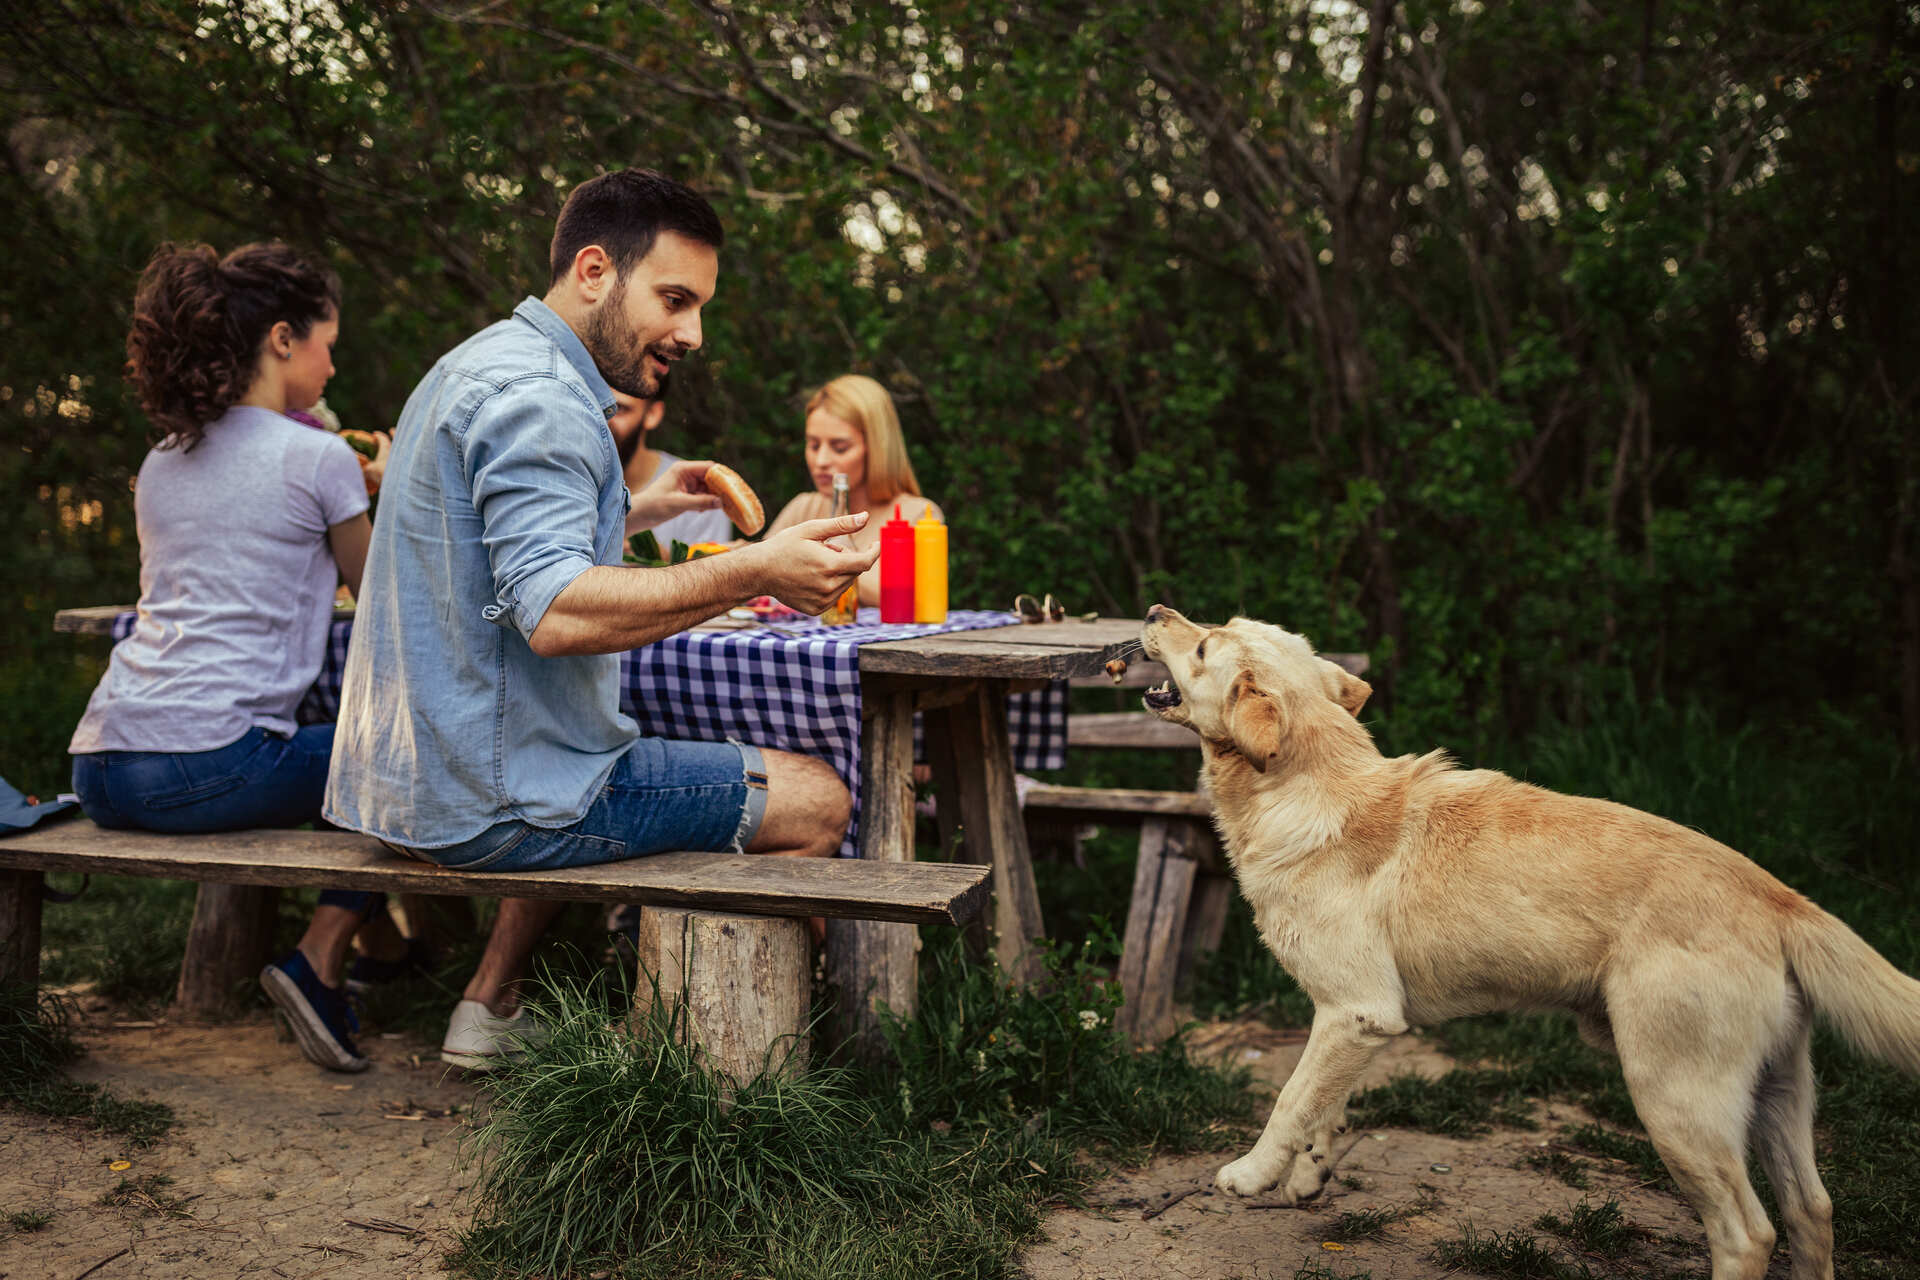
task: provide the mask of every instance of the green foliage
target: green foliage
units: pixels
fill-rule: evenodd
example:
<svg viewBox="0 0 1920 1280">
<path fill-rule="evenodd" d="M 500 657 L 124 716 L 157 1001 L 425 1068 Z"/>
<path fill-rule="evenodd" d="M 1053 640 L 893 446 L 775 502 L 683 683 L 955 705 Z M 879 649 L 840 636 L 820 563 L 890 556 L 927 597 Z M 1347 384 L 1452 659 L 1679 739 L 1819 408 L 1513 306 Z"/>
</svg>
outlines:
<svg viewBox="0 0 1920 1280">
<path fill-rule="evenodd" d="M 1122 1000 L 1110 966 L 1119 949 L 1109 929 L 1076 946 L 1050 945 L 1044 951 L 1042 976 L 1030 986 L 1017 985 L 994 965 L 966 962 L 958 937 L 943 937 L 924 954 L 920 1008 L 912 1020 L 887 1019 L 886 1033 L 899 1063 L 894 1096 L 904 1120 L 936 1120 L 961 1128 L 1022 1124 L 1073 1142 L 1090 1143 L 1140 1159 L 1156 1146 L 1189 1147 L 1201 1141 L 1214 1119 L 1243 1116 L 1246 1073 L 1200 1067 L 1189 1060 L 1179 1036 L 1139 1053 L 1128 1052 L 1114 1021 Z"/>
<path fill-rule="evenodd" d="M 522 6 L 513 17 L 441 6 L 206 7 L 186 0 L 61 0 L 0 19 L 0 100 L 15 121 L 0 196 L 16 249 L 0 293 L 10 339 L 0 357 L 0 533 L 12 558 L 0 688 L 20 724 L 0 746 L 0 773 L 39 792 L 60 787 L 64 739 L 100 669 L 101 649 L 47 633 L 55 607 L 133 598 L 136 564 L 129 488 L 146 429 L 118 373 L 134 273 L 158 240 L 281 237 L 322 250 L 346 279 L 345 325 L 331 400 L 349 426 L 391 426 L 412 384 L 449 347 L 543 286 L 550 222 L 568 190 L 599 168 L 641 160 L 710 191 L 730 231 L 701 359 L 681 368 L 664 443 L 733 461 L 770 493 L 800 485 L 798 395 L 834 373 L 870 371 L 896 392 L 922 481 L 950 513 L 956 602 L 999 602 L 1032 587 L 1117 615 L 1166 597 L 1199 617 L 1247 611 L 1374 657 L 1375 719 L 1390 740 L 1479 751 L 1543 720 L 1583 721 L 1621 691 L 1693 693 L 1710 706 L 1798 706 L 1811 687 L 1874 735 L 1920 745 L 1920 632 L 1913 631 L 1920 495 L 1908 258 L 1918 117 L 1892 108 L 1920 60 L 1915 13 L 1858 0 L 1740 10 L 1693 0 L 1643 10 L 1402 4 L 1378 41 L 1364 10 L 1256 0 L 1110 7 L 923 5 Z"/>
</svg>

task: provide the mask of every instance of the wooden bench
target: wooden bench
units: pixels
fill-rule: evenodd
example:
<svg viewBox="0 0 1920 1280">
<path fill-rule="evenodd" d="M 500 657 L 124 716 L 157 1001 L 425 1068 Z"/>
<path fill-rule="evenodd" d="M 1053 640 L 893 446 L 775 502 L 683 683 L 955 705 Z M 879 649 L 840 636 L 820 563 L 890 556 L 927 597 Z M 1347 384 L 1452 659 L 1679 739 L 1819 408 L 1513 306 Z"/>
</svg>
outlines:
<svg viewBox="0 0 1920 1280">
<path fill-rule="evenodd" d="M 1064 823 L 1138 826 L 1141 832 L 1133 887 L 1125 926 L 1119 976 L 1125 1000 L 1120 1016 L 1122 1028 L 1136 1044 L 1152 1041 L 1173 1030 L 1173 996 L 1200 958 L 1218 949 L 1235 887 L 1211 823 L 1211 801 L 1202 793 L 1111 788 L 1035 787 L 1026 792 L 1023 814 L 1037 827 Z M 1070 749 L 1198 751 L 1201 742 L 1192 730 L 1144 711 L 1071 714 L 1067 725 Z M 1118 683 L 1107 676 L 1074 677 L 1073 688 L 1146 689 L 1169 678 L 1165 665 L 1142 659 L 1129 664 Z M 1370 667 L 1367 654 L 1321 654 L 1357 676 Z"/>
<path fill-rule="evenodd" d="M 647 974 L 657 976 L 663 996 L 686 1001 L 686 1032 L 716 1068 L 744 1080 L 779 1054 L 788 1067 L 804 1066 L 810 1011 L 807 916 L 908 923 L 962 925 L 979 915 L 989 900 L 990 868 L 977 865 L 675 853 L 568 870 L 501 873 L 450 871 L 400 856 L 370 837 L 339 831 L 253 830 L 185 837 L 103 829 L 76 818 L 0 838 L 0 981 L 38 985 L 43 873 L 52 871 L 196 881 L 258 895 L 248 910 L 226 913 L 220 926 L 196 916 L 195 929 L 219 927 L 224 945 L 200 949 L 200 964 L 219 970 L 198 980 L 229 989 L 252 981 L 269 957 L 274 890 L 284 886 L 642 904 L 640 989 L 651 992 Z"/>
<path fill-rule="evenodd" d="M 1124 930 L 1119 978 L 1125 999 L 1118 1016 L 1121 1030 L 1135 1043 L 1152 1042 L 1173 1030 L 1173 992 L 1190 974 L 1197 959 L 1218 949 L 1234 887 L 1210 824 L 1211 807 L 1207 797 L 1199 793 L 1131 789 L 1039 786 L 1027 790 L 1024 810 L 1029 819 L 1137 826 L 1141 829 L 1133 886 Z"/>
</svg>

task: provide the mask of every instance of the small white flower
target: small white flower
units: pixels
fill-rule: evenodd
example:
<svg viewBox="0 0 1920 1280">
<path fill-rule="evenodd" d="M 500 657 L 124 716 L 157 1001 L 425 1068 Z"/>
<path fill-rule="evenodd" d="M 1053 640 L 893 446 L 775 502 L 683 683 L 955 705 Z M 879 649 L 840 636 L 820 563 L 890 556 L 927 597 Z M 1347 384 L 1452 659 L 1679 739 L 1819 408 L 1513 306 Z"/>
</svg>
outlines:
<svg viewBox="0 0 1920 1280">
<path fill-rule="evenodd" d="M 1083 1030 L 1093 1030 L 1101 1024 L 1102 1020 L 1101 1015 L 1094 1010 L 1088 1009 L 1078 1011 L 1078 1018 Z"/>
<path fill-rule="evenodd" d="M 985 1055 L 983 1050 L 977 1050 L 975 1056 L 973 1070 L 976 1075 L 984 1073 L 987 1064 Z"/>
</svg>

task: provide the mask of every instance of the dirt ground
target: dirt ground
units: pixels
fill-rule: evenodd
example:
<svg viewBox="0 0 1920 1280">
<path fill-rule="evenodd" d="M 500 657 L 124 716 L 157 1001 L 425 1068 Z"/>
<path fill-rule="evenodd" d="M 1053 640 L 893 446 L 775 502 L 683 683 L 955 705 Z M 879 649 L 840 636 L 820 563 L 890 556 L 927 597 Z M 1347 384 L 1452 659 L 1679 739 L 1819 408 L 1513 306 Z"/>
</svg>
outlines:
<svg viewBox="0 0 1920 1280">
<path fill-rule="evenodd" d="M 1144 1168 L 1120 1172 L 1087 1191 L 1088 1210 L 1062 1210 L 1048 1217 L 1043 1238 L 1021 1260 L 1029 1280 L 1097 1280 L 1136 1274 L 1185 1280 L 1290 1280 L 1296 1276 L 1420 1280 L 1461 1274 L 1428 1258 L 1437 1241 L 1460 1237 L 1466 1222 L 1483 1232 L 1531 1228 L 1543 1212 L 1562 1215 L 1584 1199 L 1596 1206 L 1614 1198 L 1627 1220 L 1651 1233 L 1636 1249 L 1633 1274 L 1706 1274 L 1704 1234 L 1690 1207 L 1670 1194 L 1646 1187 L 1623 1165 L 1588 1157 L 1590 1188 L 1582 1192 L 1524 1164 L 1563 1125 L 1592 1119 L 1574 1107 L 1540 1107 L 1537 1131 L 1501 1129 L 1486 1138 L 1463 1140 L 1398 1129 L 1349 1132 L 1338 1144 L 1334 1178 L 1319 1198 L 1300 1208 L 1281 1207 L 1267 1198 L 1238 1199 L 1211 1191 L 1213 1173 L 1244 1150 L 1154 1160 Z M 1277 1091 L 1299 1059 L 1306 1033 L 1241 1022 L 1204 1027 L 1192 1039 L 1195 1051 L 1243 1063 L 1266 1086 Z M 1360 1087 L 1372 1087 L 1405 1072 L 1440 1075 L 1453 1064 L 1424 1041 L 1410 1035 L 1394 1042 L 1375 1060 Z M 1331 1223 L 1343 1213 L 1384 1208 L 1406 1214 L 1377 1238 L 1341 1244 L 1327 1240 Z M 1783 1249 L 1772 1274 L 1786 1275 Z"/>
<path fill-rule="evenodd" d="M 309 1067 L 265 1014 L 219 1025 L 137 1022 L 96 1003 L 80 1028 L 89 1052 L 74 1077 L 172 1105 L 180 1122 L 158 1146 L 140 1152 L 68 1124 L 0 1112 L 0 1280 L 191 1280 L 272 1275 L 291 1280 L 373 1280 L 445 1274 L 442 1259 L 467 1218 L 458 1146 L 479 1091 L 439 1065 L 434 1046 L 406 1036 L 371 1036 L 361 1043 L 376 1066 L 350 1078 Z M 1572 1110 L 1543 1111 L 1539 1132 L 1503 1130 L 1486 1139 L 1463 1141 L 1398 1130 L 1350 1133 L 1323 1200 L 1305 1209 L 1276 1208 L 1206 1192 L 1214 1170 L 1239 1151 L 1166 1159 L 1120 1173 L 1090 1190 L 1092 1209 L 1054 1212 L 1022 1263 L 1032 1280 L 1075 1280 L 1142 1274 L 1205 1280 L 1290 1278 L 1305 1266 L 1324 1276 L 1406 1280 L 1451 1274 L 1425 1258 L 1437 1239 L 1457 1235 L 1468 1219 L 1483 1230 L 1528 1226 L 1542 1211 L 1564 1212 L 1584 1195 L 1520 1162 L 1561 1124 L 1586 1119 Z M 1689 1209 L 1666 1194 L 1640 1187 L 1625 1169 L 1594 1159 L 1588 1200 L 1618 1199 L 1629 1220 L 1660 1235 L 1647 1245 L 1665 1269 L 1693 1266 L 1670 1252 L 1667 1234 L 1698 1248 L 1702 1234 Z M 1296 1063 L 1305 1034 L 1231 1022 L 1201 1029 L 1195 1049 L 1244 1063 L 1275 1088 Z M 1343 1211 L 1419 1207 L 1378 1239 L 1324 1249 L 1326 1226 Z M 1366 1084 L 1406 1071 L 1439 1073 L 1451 1064 L 1423 1042 L 1408 1037 L 1381 1056 Z M 53 1214 L 43 1229 L 19 1233 L 4 1220 L 20 1212 Z"/>
<path fill-rule="evenodd" d="M 71 1072 L 76 1080 L 102 1083 L 122 1097 L 162 1100 L 174 1108 L 179 1123 L 159 1144 L 141 1152 L 64 1122 L 0 1113 L 0 1280 L 207 1280 L 212 1277 L 277 1276 L 293 1280 L 437 1276 L 463 1214 L 457 1145 L 477 1092 L 438 1062 L 436 1045 L 376 1035 L 360 1042 L 375 1067 L 352 1077 L 322 1072 L 304 1061 L 266 1015 L 218 1024 L 119 1022 L 109 1009 L 91 1008 L 81 1039 L 90 1052 Z M 52 1212 L 52 1221 L 37 1231 L 18 1233 L 3 1220 L 20 1212 Z M 103 1204 L 125 1181 L 134 1184 L 118 1204 Z"/>
</svg>

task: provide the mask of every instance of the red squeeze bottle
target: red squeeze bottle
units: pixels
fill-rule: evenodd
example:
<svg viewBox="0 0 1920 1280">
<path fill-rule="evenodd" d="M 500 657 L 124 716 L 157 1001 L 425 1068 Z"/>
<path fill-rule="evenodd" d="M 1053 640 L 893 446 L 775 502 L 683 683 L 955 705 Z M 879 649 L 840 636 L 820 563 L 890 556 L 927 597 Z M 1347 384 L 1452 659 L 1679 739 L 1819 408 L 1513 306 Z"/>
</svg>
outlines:
<svg viewBox="0 0 1920 1280">
<path fill-rule="evenodd" d="M 915 539 L 912 525 L 902 518 L 899 504 L 895 504 L 893 519 L 882 525 L 880 536 L 880 608 L 882 623 L 910 623 L 914 621 L 914 583 Z"/>
</svg>

